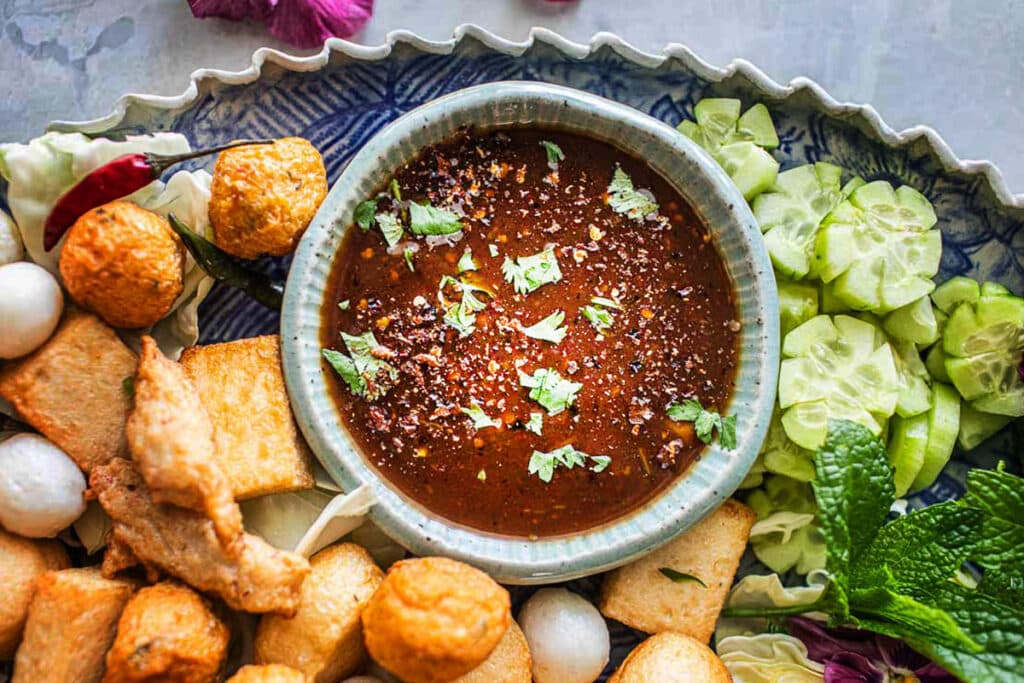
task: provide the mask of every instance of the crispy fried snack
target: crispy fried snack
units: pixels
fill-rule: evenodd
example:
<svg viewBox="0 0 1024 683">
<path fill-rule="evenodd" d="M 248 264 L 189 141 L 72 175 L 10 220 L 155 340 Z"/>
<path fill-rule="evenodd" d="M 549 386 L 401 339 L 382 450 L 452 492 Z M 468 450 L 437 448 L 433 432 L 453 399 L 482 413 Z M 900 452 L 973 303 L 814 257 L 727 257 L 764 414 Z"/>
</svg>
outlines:
<svg viewBox="0 0 1024 683">
<path fill-rule="evenodd" d="M 221 153 L 214 167 L 209 213 L 216 244 L 229 253 L 242 258 L 255 258 L 262 255 L 280 256 L 292 252 L 327 194 L 326 172 L 321 155 L 309 141 L 301 138 L 283 138 L 270 145 L 241 146 Z"/>
<path fill-rule="evenodd" d="M 707 645 L 683 634 L 664 632 L 649 638 L 641 643 L 629 654 L 620 667 L 609 679 L 607 683 L 732 683 L 732 678 L 723 663 Z"/>
<path fill-rule="evenodd" d="M 456 679 L 451 683 L 532 683 L 532 660 L 527 641 L 522 631 L 516 622 L 512 621 L 504 636 L 485 661 L 470 672 Z"/>
<path fill-rule="evenodd" d="M 108 576 L 139 562 L 152 572 L 161 571 L 184 581 L 199 590 L 215 594 L 234 609 L 256 613 L 273 612 L 289 615 L 294 614 L 299 604 L 301 584 L 310 570 L 308 562 L 299 555 L 274 548 L 258 537 L 243 533 L 235 543 L 226 549 L 219 543 L 210 520 L 199 513 L 175 506 L 155 504 L 146 483 L 130 461 L 119 459 L 94 470 L 90 477 L 90 486 L 112 521 L 110 543 L 104 559 L 104 575 Z"/>
<path fill-rule="evenodd" d="M 190 589 L 174 582 L 163 582 L 140 590 L 128 601 L 118 622 L 116 637 L 106 657 L 106 671 L 102 683 L 140 683 L 144 682 L 213 683 L 219 680 L 226 656 L 230 635 L 228 628 L 211 609 L 207 601 Z"/>
<path fill-rule="evenodd" d="M 126 453 L 125 422 L 130 406 L 130 399 L 124 388 L 124 380 L 134 376 L 138 362 L 134 353 L 121 341 L 113 330 L 94 315 L 69 307 L 58 329 L 45 344 L 27 357 L 5 363 L 0 371 L 0 395 L 11 403 L 25 420 L 61 448 L 87 473 L 94 467 Z"/>
<path fill-rule="evenodd" d="M 220 467 L 214 443 L 214 428 L 202 404 L 198 393 L 179 364 L 165 357 L 150 336 L 144 336 L 135 384 L 134 407 L 127 421 L 126 432 L 130 451 L 150 491 L 155 502 L 172 504 L 202 512 L 211 520 L 218 537 L 224 545 L 235 542 L 242 532 L 241 512 L 234 500 L 230 484 Z"/>
<path fill-rule="evenodd" d="M 719 508 L 679 537 L 637 561 L 606 574 L 603 581 L 598 606 L 603 615 L 647 633 L 673 631 L 685 634 L 703 642 L 709 641 L 735 574 L 756 517 L 750 509 L 730 498 Z M 706 584 L 706 588 L 695 582 L 675 583 L 660 572 L 662 566 L 698 578 Z"/>
<path fill-rule="evenodd" d="M 300 672 L 290 667 L 278 664 L 268 665 L 250 665 L 242 667 L 235 675 L 228 679 L 227 683 L 307 683 L 307 678 Z"/>
<path fill-rule="evenodd" d="M 311 456 L 292 415 L 281 366 L 279 344 L 277 334 L 213 345 L 190 347 L 183 352 L 180 363 L 192 380 L 215 427 L 214 437 L 218 464 L 230 482 L 236 499 L 311 488 L 314 482 Z"/>
<path fill-rule="evenodd" d="M 366 646 L 375 661 L 408 683 L 444 683 L 469 672 L 484 662 L 498 644 L 511 622 L 509 593 L 484 573 L 463 563 L 446 558 L 428 557 L 397 562 L 389 570 L 384 581 L 370 600 L 362 615 Z"/>
<path fill-rule="evenodd" d="M 30 540 L 9 533 L 0 528 L 0 614 L 0 661 L 13 657 L 21 639 L 37 577 L 48 571 L 66 568 L 71 564 L 62 544 L 49 540 Z"/>
<path fill-rule="evenodd" d="M 125 605 L 137 586 L 134 581 L 103 579 L 98 568 L 73 568 L 44 573 L 36 582 L 36 592 L 31 602 L 22 642 L 17 652 L 12 683 L 99 683 L 105 670 L 105 656 L 114 639 L 118 620 Z"/>
<path fill-rule="evenodd" d="M 366 550 L 354 544 L 343 543 L 326 548 L 311 558 L 312 572 L 303 585 L 299 608 L 294 618 L 267 615 L 262 617 L 256 633 L 254 645 L 256 663 L 281 663 L 302 671 L 311 683 L 332 683 L 352 674 L 366 658 L 361 617 L 368 600 L 383 580 L 384 575 Z"/>
<path fill-rule="evenodd" d="M 167 315 L 182 290 L 185 259 L 183 245 L 171 229 L 166 219 L 131 202 L 119 200 L 98 207 L 82 215 L 69 230 L 61 254 L 59 266 L 62 278 L 70 296 L 77 304 L 95 312 L 111 326 L 121 328 L 141 328 L 151 326 Z"/>
</svg>

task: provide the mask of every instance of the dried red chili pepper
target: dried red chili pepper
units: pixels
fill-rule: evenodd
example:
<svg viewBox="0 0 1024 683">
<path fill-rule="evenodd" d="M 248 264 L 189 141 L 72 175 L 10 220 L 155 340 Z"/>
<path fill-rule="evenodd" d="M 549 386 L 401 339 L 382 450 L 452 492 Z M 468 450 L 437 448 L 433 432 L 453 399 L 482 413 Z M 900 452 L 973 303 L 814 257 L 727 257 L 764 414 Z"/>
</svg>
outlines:
<svg viewBox="0 0 1024 683">
<path fill-rule="evenodd" d="M 46 219 L 43 246 L 46 251 L 52 250 L 75 221 L 88 211 L 116 199 L 132 194 L 157 179 L 171 166 L 181 162 L 239 146 L 261 144 L 272 144 L 274 140 L 243 140 L 211 148 L 176 155 L 132 154 L 119 157 L 93 170 L 60 197 Z"/>
</svg>

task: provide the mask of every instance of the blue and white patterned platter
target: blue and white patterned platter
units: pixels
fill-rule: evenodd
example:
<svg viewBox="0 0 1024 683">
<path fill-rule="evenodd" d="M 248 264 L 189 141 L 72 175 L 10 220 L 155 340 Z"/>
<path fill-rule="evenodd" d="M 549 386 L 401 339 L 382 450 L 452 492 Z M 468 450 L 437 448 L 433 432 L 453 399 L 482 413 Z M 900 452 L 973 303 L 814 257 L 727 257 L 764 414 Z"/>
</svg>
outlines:
<svg viewBox="0 0 1024 683">
<path fill-rule="evenodd" d="M 396 117 L 441 95 L 472 85 L 501 80 L 535 80 L 571 86 L 625 103 L 673 125 L 692 114 L 692 105 L 705 96 L 727 96 L 766 103 L 777 125 L 781 144 L 776 154 L 784 167 L 827 160 L 869 180 L 882 179 L 915 187 L 931 200 L 938 214 L 944 248 L 939 280 L 958 274 L 999 282 L 1019 294 L 1024 292 L 1024 196 L 1012 196 L 991 163 L 960 161 L 935 132 L 923 126 L 897 132 L 885 125 L 872 107 L 838 103 L 810 80 L 797 79 L 784 86 L 773 81 L 749 63 L 737 61 L 724 68 L 711 67 L 683 46 L 670 46 L 658 55 L 639 52 L 613 35 L 597 34 L 588 46 L 572 43 L 544 29 L 535 29 L 525 43 L 508 42 L 475 26 L 462 26 L 448 42 L 430 42 L 406 32 L 393 32 L 384 46 L 366 47 L 331 39 L 319 55 L 298 59 L 267 48 L 257 51 L 249 68 L 237 73 L 200 69 L 186 92 L 179 97 L 125 96 L 108 117 L 84 123 L 57 122 L 52 128 L 110 135 L 168 130 L 185 134 L 197 148 L 238 138 L 296 135 L 310 139 L 323 153 L 331 183 L 367 139 Z M 278 317 L 236 291 L 217 286 L 200 308 L 201 342 L 211 343 L 278 331 Z M 1019 472 L 1022 434 L 1019 421 L 969 454 L 957 454 L 934 486 L 912 498 L 910 508 L 961 496 L 969 467 L 993 467 L 1000 459 Z M 614 624 L 612 665 L 621 661 L 641 635 Z M 264 268 L 283 280 L 289 267 L 289 259 L 265 260 Z M 570 587 L 591 596 L 597 591 L 594 578 L 573 582 Z M 740 572 L 756 571 L 758 565 L 746 557 Z M 513 596 L 517 604 L 528 593 L 518 588 Z"/>
</svg>

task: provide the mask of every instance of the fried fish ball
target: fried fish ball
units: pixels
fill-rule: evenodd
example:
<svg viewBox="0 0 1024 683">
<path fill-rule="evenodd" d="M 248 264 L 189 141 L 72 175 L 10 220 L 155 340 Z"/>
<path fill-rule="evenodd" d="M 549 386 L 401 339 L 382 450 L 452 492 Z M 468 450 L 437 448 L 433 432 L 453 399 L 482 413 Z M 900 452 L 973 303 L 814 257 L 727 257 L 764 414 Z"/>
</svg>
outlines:
<svg viewBox="0 0 1024 683">
<path fill-rule="evenodd" d="M 512 621 L 504 636 L 485 661 L 467 674 L 456 679 L 451 683 L 531 683 L 532 679 L 531 669 L 532 665 L 530 650 L 524 634 L 516 622 Z"/>
<path fill-rule="evenodd" d="M 518 617 L 531 651 L 533 676 L 536 683 L 591 683 L 598 678 L 609 660 L 610 638 L 607 625 L 594 605 L 584 598 L 563 588 L 543 588 L 534 593 L 521 608 Z"/>
<path fill-rule="evenodd" d="M 119 200 L 97 207 L 82 215 L 70 228 L 60 258 L 60 272 L 70 296 L 76 303 L 96 313 L 111 326 L 119 328 L 141 328 L 151 326 L 167 315 L 182 290 L 185 259 L 183 246 L 165 218 L 127 201 Z"/>
<path fill-rule="evenodd" d="M 313 683 L 331 683 L 352 674 L 366 658 L 361 617 L 367 602 L 384 579 L 384 575 L 366 550 L 354 544 L 341 543 L 322 550 L 310 559 L 312 570 L 303 583 L 298 611 L 293 619 L 275 615 L 266 615 L 261 620 L 256 633 L 254 645 L 256 664 L 275 663 L 285 664 L 301 671 Z"/>
<path fill-rule="evenodd" d="M 392 567 L 362 614 L 366 645 L 372 657 L 381 665 L 408 683 L 444 683 L 469 672 L 486 660 L 511 624 L 509 593 L 481 571 L 460 562 L 446 558 L 428 557 L 397 562 Z"/>
<path fill-rule="evenodd" d="M 294 137 L 281 139 L 270 145 L 248 145 L 226 150 L 219 155 L 213 175 L 209 213 L 216 244 L 229 253 L 242 258 L 254 258 L 264 255 L 280 256 L 292 252 L 327 194 L 326 172 L 321 155 L 309 141 Z"/>
<path fill-rule="evenodd" d="M 0 661 L 12 658 L 19 644 L 35 588 L 36 578 L 48 571 L 67 568 L 70 563 L 66 552 L 60 542 L 30 540 L 8 533 L 0 527 L 0 584 L 3 588 L 0 598 Z"/>
<path fill-rule="evenodd" d="M 116 638 L 106 657 L 106 672 L 102 683 L 137 683 L 145 681 L 175 681 L 179 683 L 212 683 L 218 680 L 226 657 L 230 634 L 228 628 L 211 609 L 207 601 L 189 588 L 173 582 L 163 582 L 139 590 L 127 603 L 118 622 Z"/>
<path fill-rule="evenodd" d="M 663 632 L 642 642 L 629 654 L 620 667 L 609 679 L 607 683 L 731 683 L 732 679 L 724 664 L 707 645 L 686 635 L 672 632 Z"/>
<path fill-rule="evenodd" d="M 290 667 L 278 664 L 268 665 L 248 665 L 241 668 L 226 683 L 306 683 L 307 679 L 302 673 Z"/>
</svg>

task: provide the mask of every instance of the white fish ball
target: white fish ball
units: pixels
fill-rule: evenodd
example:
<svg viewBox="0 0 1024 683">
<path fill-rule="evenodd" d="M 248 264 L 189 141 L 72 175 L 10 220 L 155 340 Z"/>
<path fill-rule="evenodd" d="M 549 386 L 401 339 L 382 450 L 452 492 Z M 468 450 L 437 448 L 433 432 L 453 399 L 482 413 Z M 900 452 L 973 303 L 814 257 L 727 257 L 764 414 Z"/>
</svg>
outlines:
<svg viewBox="0 0 1024 683">
<path fill-rule="evenodd" d="M 0 266 L 19 261 L 23 258 L 23 247 L 19 231 L 13 219 L 4 211 L 0 210 Z"/>
<path fill-rule="evenodd" d="M 78 467 L 59 447 L 41 436 L 22 433 L 0 442 L 0 524 L 10 532 L 30 538 L 53 537 L 80 517 L 86 508 L 84 496 L 87 481 Z"/>
<path fill-rule="evenodd" d="M 523 606 L 518 617 L 518 622 L 528 642 L 533 661 L 533 675 L 535 683 L 591 683 L 599 677 L 609 659 L 610 639 L 606 623 L 594 605 L 582 597 L 562 588 L 548 588 L 537 591 Z"/>
<path fill-rule="evenodd" d="M 45 342 L 50 336 L 59 322 L 63 306 L 63 296 L 59 285 L 53 275 L 38 265 L 23 261 L 0 266 L 0 358 L 11 359 L 30 353 Z"/>
</svg>

